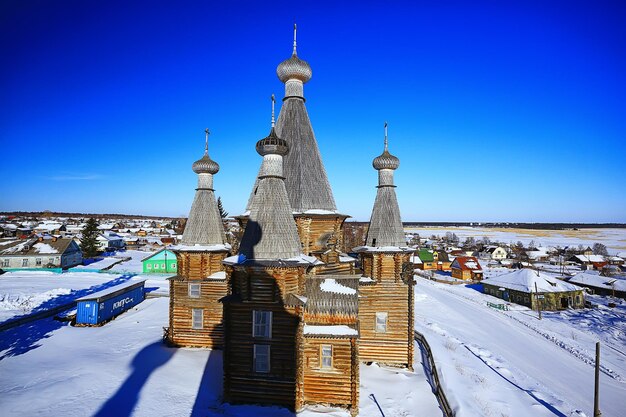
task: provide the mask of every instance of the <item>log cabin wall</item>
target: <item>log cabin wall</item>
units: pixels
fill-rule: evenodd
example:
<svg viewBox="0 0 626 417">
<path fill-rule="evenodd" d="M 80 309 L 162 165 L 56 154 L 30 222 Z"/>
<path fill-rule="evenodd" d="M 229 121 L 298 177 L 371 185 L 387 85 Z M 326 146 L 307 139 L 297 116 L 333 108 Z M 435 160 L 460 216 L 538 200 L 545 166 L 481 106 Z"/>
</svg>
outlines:
<svg viewBox="0 0 626 417">
<path fill-rule="evenodd" d="M 309 337 L 305 336 L 304 341 L 304 404 L 326 404 L 351 408 L 358 407 L 358 353 L 356 349 L 356 338 L 339 338 Z M 332 366 L 328 368 L 322 368 L 321 358 L 323 345 L 332 346 Z"/>
<path fill-rule="evenodd" d="M 225 278 L 215 279 L 206 277 L 224 269 L 221 262 L 229 254 L 225 251 L 217 252 L 176 252 L 179 275 L 170 280 L 170 296 L 168 341 L 175 346 L 194 347 L 219 348 L 223 347 L 223 307 L 219 300 L 228 294 L 228 286 Z M 201 326 L 194 326 L 193 319 L 193 309 L 202 310 L 202 319 Z M 190 284 L 198 285 L 199 294 L 190 292 Z"/>
<path fill-rule="evenodd" d="M 314 252 L 323 252 L 328 249 L 327 244 L 328 240 L 334 236 L 337 240 L 337 249 L 343 252 L 343 224 L 348 216 L 342 215 L 314 215 L 296 214 L 294 216 L 304 253 L 308 255 Z"/>
<path fill-rule="evenodd" d="M 359 287 L 359 327 L 360 325 L 359 354 L 360 360 L 364 362 L 377 362 L 389 365 L 406 367 L 412 370 L 414 349 L 413 342 L 413 281 L 411 277 L 408 282 L 404 282 L 401 276 L 402 265 L 409 260 L 409 254 L 397 253 L 368 252 L 361 255 L 365 271 L 370 271 L 373 282 L 369 283 L 362 283 Z M 376 313 L 382 313 L 387 315 L 385 330 L 377 327 Z"/>
<path fill-rule="evenodd" d="M 255 266 L 249 267 L 235 266 L 227 268 L 227 274 L 232 285 L 233 295 L 224 300 L 225 349 L 224 354 L 224 400 L 233 403 L 253 403 L 279 405 L 295 410 L 301 401 L 297 394 L 297 387 L 302 385 L 298 371 L 299 345 L 298 341 L 301 336 L 302 307 L 287 305 L 285 300 L 289 293 L 298 293 L 298 286 L 304 287 L 304 267 L 267 267 Z M 253 331 L 253 315 L 255 311 L 271 312 L 271 329 L 269 337 L 255 337 Z M 269 372 L 259 372 L 255 370 L 254 345 L 269 346 Z"/>
</svg>

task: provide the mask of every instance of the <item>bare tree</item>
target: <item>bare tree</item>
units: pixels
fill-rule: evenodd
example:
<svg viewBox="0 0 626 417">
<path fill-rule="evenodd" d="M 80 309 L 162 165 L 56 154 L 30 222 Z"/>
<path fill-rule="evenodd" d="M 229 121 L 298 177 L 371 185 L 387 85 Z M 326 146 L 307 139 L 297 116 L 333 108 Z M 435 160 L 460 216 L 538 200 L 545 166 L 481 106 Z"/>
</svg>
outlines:
<svg viewBox="0 0 626 417">
<path fill-rule="evenodd" d="M 594 254 L 597 255 L 608 256 L 608 253 L 607 248 L 604 244 L 600 243 L 594 243 L 592 249 Z"/>
</svg>

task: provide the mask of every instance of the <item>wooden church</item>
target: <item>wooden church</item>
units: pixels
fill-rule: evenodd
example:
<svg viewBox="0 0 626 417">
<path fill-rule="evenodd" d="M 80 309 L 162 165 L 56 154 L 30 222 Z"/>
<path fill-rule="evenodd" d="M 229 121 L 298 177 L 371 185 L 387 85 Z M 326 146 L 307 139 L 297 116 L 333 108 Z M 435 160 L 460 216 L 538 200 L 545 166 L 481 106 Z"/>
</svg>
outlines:
<svg viewBox="0 0 626 417">
<path fill-rule="evenodd" d="M 385 128 L 385 150 L 373 163 L 379 174 L 379 184 L 366 243 L 357 248 L 363 267 L 362 271 L 356 269 L 356 260 L 343 252 L 343 225 L 348 216 L 338 212 L 305 105 L 303 86 L 313 76 L 309 64 L 297 56 L 294 26 L 293 55 L 277 67 L 278 78 L 285 84 L 285 96 L 278 119 L 274 122 L 274 101 L 272 96 L 272 120 L 270 134 L 255 144 L 263 160 L 245 211 L 238 219 L 244 230 L 238 253 L 230 255 L 212 188 L 218 165 L 208 157 L 208 132 L 204 156 L 192 166 L 200 180 L 181 245 L 175 248 L 180 272 L 171 282 L 169 342 L 182 346 L 223 347 L 224 401 L 231 403 L 253 403 L 284 406 L 296 411 L 308 404 L 322 404 L 343 407 L 358 415 L 359 393 L 359 367 L 361 362 L 376 362 L 413 369 L 413 315 L 411 250 L 406 248 L 393 179 L 400 160 L 389 153 Z"/>
</svg>

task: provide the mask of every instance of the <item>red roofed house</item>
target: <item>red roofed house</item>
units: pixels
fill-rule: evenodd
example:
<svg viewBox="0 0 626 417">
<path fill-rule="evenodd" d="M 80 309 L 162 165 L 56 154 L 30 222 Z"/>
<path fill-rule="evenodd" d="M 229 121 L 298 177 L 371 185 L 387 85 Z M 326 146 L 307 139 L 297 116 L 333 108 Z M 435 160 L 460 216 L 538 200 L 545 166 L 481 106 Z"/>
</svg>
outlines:
<svg viewBox="0 0 626 417">
<path fill-rule="evenodd" d="M 476 257 L 470 256 L 460 256 L 455 258 L 455 259 L 451 265 L 451 273 L 452 277 L 459 279 L 468 280 L 482 280 L 483 272 L 481 267 Z"/>
</svg>

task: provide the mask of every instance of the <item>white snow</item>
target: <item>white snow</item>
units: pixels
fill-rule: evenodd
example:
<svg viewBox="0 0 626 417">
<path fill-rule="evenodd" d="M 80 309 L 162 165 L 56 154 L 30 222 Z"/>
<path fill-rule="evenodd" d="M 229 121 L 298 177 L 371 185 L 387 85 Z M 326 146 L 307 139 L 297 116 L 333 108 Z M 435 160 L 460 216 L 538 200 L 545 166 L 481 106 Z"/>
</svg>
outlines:
<svg viewBox="0 0 626 417">
<path fill-rule="evenodd" d="M 59 251 L 48 244 L 39 242 L 33 245 L 34 250 L 39 253 L 44 254 L 54 254 L 59 253 Z"/>
<path fill-rule="evenodd" d="M 358 331 L 346 325 L 304 325 L 304 334 L 313 335 L 345 336 L 358 336 Z"/>
<path fill-rule="evenodd" d="M 356 294 L 356 289 L 348 287 L 338 282 L 335 279 L 329 278 L 328 279 L 324 279 L 320 285 L 320 289 L 325 292 L 337 293 L 340 294 L 351 295 Z"/>
<path fill-rule="evenodd" d="M 170 246 L 167 248 L 171 250 L 186 251 L 204 251 L 208 252 L 219 251 L 230 251 L 231 247 L 230 244 L 201 245 L 197 244 L 193 245 L 186 245 L 180 244 L 178 245 Z"/>
<path fill-rule="evenodd" d="M 370 277 L 363 276 L 359 278 L 359 282 L 362 283 L 373 283 L 374 281 L 375 280 Z"/>
<path fill-rule="evenodd" d="M 603 342 L 600 406 L 604 417 L 618 417 L 623 416 L 626 367 L 626 308 L 612 309 L 607 308 L 568 310 L 561 312 L 544 312 L 542 321 L 538 320 L 535 313 L 524 307 L 504 312 L 487 307 L 486 301 L 499 302 L 503 301 L 474 290 L 471 286 L 451 286 L 418 278 L 415 290 L 415 328 L 424 334 L 431 345 L 447 396 L 458 417 L 475 416 L 541 417 L 568 416 L 591 416 L 593 408 L 593 358 L 595 341 L 599 340 Z"/>
<path fill-rule="evenodd" d="M 221 280 L 226 279 L 226 272 L 224 271 L 218 271 L 212 274 L 207 277 L 208 279 L 212 279 Z"/>
</svg>

